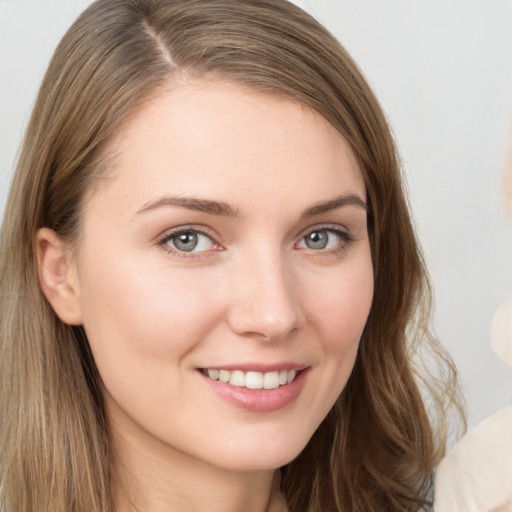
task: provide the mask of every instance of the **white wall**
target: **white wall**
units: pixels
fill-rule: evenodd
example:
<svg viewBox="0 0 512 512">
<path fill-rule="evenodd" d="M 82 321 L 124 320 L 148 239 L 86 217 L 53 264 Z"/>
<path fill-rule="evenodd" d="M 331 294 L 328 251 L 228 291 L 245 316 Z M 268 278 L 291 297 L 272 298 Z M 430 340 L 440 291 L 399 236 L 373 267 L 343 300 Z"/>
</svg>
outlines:
<svg viewBox="0 0 512 512">
<path fill-rule="evenodd" d="M 33 102 L 46 67 L 56 45 L 68 27 L 80 12 L 91 3 L 91 0 L 0 0 L 0 222 L 14 163 Z"/>
<path fill-rule="evenodd" d="M 512 296 L 512 221 L 506 221 L 500 190 L 500 177 L 504 171 L 512 84 L 512 10 L 509 0 L 346 0 L 297 0 L 332 30 L 357 60 L 383 103 L 396 135 L 408 177 L 413 209 L 435 287 L 437 332 L 455 358 L 465 384 L 473 424 L 512 400 L 512 371 L 497 359 L 490 350 L 488 328 L 492 314 L 500 302 Z M 87 0 L 0 0 L 0 213 L 3 209 L 14 160 L 38 85 L 53 49 L 71 21 L 91 1 Z"/>
</svg>

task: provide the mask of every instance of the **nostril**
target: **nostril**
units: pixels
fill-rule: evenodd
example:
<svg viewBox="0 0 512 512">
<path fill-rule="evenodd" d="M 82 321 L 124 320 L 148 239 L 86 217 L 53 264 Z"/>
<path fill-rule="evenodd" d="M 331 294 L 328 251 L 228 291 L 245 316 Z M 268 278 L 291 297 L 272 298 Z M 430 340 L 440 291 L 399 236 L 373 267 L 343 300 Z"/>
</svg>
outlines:
<svg viewBox="0 0 512 512">
<path fill-rule="evenodd" d="M 268 311 L 268 306 L 261 303 L 249 305 L 239 305 L 234 308 L 229 317 L 228 321 L 231 328 L 236 334 L 260 339 L 267 342 L 278 341 L 289 336 L 301 325 L 300 314 L 293 304 L 287 305 L 287 310 L 282 307 L 275 307 L 272 311 Z"/>
</svg>

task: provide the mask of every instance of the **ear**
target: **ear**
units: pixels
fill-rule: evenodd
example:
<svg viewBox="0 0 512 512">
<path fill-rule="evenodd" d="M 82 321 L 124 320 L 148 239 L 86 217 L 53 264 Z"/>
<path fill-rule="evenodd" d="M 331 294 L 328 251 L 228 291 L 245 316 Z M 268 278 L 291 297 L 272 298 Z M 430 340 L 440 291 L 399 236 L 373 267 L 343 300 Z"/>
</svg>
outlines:
<svg viewBox="0 0 512 512">
<path fill-rule="evenodd" d="M 71 325 L 80 325 L 82 321 L 80 293 L 76 264 L 72 253 L 59 238 L 55 232 L 48 228 L 41 228 L 36 234 L 36 247 L 38 258 L 38 264 L 39 278 L 42 290 L 58 317 L 65 323 Z"/>
</svg>

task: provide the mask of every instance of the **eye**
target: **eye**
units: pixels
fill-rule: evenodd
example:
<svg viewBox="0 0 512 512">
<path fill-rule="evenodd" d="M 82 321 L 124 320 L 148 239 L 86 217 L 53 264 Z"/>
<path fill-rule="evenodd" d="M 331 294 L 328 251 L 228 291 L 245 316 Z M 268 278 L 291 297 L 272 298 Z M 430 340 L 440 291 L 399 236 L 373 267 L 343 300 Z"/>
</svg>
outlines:
<svg viewBox="0 0 512 512">
<path fill-rule="evenodd" d="M 162 239 L 160 243 L 171 251 L 176 251 L 186 253 L 195 253 L 207 251 L 215 249 L 218 245 L 207 235 L 197 230 L 187 229 L 170 233 Z"/>
<path fill-rule="evenodd" d="M 300 241 L 297 245 L 298 248 L 304 248 L 319 251 L 341 248 L 349 244 L 352 240 L 351 236 L 346 232 L 337 228 L 319 228 L 308 232 Z"/>
</svg>

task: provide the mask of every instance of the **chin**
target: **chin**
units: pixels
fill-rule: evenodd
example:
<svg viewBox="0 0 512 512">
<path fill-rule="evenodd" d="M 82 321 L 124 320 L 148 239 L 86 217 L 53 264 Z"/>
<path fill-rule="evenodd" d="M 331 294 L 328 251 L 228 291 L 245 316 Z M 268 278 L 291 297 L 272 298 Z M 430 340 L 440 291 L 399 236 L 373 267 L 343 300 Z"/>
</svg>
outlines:
<svg viewBox="0 0 512 512">
<path fill-rule="evenodd" d="M 240 472 L 264 471 L 275 470 L 288 464 L 298 457 L 308 443 L 310 438 L 293 443 L 290 443 L 290 439 L 281 440 L 274 438 L 273 442 L 266 442 L 255 446 L 233 447 L 231 456 L 224 458 L 224 464 L 227 469 Z"/>
</svg>

